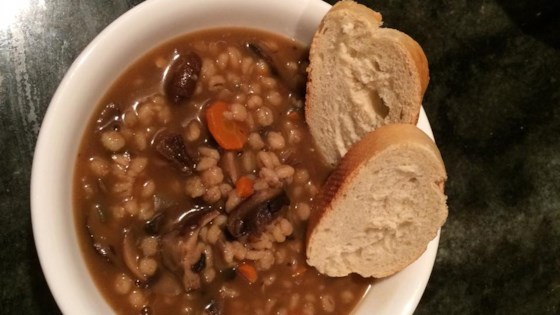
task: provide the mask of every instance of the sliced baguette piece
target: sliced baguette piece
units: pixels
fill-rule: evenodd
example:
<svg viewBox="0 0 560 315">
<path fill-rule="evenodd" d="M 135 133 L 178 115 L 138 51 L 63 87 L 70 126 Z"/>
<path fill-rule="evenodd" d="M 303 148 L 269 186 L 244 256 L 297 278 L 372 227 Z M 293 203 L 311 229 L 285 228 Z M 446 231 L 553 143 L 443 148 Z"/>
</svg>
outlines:
<svg viewBox="0 0 560 315">
<path fill-rule="evenodd" d="M 334 166 L 352 144 L 358 141 L 368 132 L 382 125 L 390 123 L 403 123 L 416 124 L 418 118 L 423 96 L 429 80 L 427 59 L 420 45 L 407 35 L 397 30 L 380 27 L 382 18 L 380 14 L 360 4 L 350 1 L 341 1 L 334 5 L 323 19 L 311 42 L 305 113 L 311 133 L 321 154 L 327 163 Z"/>
<path fill-rule="evenodd" d="M 308 224 L 307 239 L 307 262 L 321 273 L 335 277 L 356 273 L 366 277 L 386 277 L 401 270 L 416 260 L 425 250 L 447 218 L 446 197 L 443 192 L 446 173 L 441 156 L 434 142 L 423 132 L 415 126 L 407 124 L 393 124 L 383 126 L 368 134 L 351 148 L 327 180 L 319 195 Z"/>
</svg>

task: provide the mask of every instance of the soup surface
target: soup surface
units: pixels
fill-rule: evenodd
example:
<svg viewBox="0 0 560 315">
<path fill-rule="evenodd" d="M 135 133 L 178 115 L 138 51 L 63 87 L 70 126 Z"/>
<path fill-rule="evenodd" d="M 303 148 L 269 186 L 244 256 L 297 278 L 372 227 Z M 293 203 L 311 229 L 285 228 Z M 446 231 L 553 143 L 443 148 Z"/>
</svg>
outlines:
<svg viewBox="0 0 560 315">
<path fill-rule="evenodd" d="M 314 197 L 328 174 L 328 170 L 316 153 L 305 123 L 303 110 L 308 50 L 298 43 L 275 35 L 254 30 L 226 28 L 193 33 L 166 43 L 135 62 L 112 86 L 99 105 L 83 137 L 76 164 L 74 197 L 76 224 L 83 252 L 96 284 L 118 314 L 349 314 L 368 288 L 370 281 L 359 277 L 330 278 L 320 274 L 305 263 L 305 230 Z"/>
</svg>

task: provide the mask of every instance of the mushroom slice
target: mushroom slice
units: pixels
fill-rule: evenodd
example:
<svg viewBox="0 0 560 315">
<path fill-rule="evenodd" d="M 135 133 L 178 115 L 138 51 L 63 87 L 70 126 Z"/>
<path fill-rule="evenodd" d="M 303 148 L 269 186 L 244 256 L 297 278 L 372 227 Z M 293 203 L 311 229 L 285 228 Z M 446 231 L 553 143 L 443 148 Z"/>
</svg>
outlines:
<svg viewBox="0 0 560 315">
<path fill-rule="evenodd" d="M 264 48 L 264 47 L 257 43 L 251 42 L 249 42 L 245 44 L 247 49 L 252 53 L 259 59 L 263 60 L 267 65 L 269 67 L 270 73 L 274 76 L 278 76 L 278 70 L 275 63 L 273 58 L 271 56 Z"/>
<path fill-rule="evenodd" d="M 176 167 L 177 169 L 186 174 L 191 174 L 194 163 L 193 162 L 187 153 L 185 144 L 180 134 L 162 132 L 155 137 L 153 144 L 157 152 L 164 158 Z"/>
<path fill-rule="evenodd" d="M 249 52 L 250 52 L 257 58 L 264 61 L 268 66 L 271 75 L 281 80 L 282 83 L 290 90 L 299 95 L 305 95 L 305 87 L 307 79 L 306 75 L 306 71 L 308 64 L 306 61 L 308 59 L 308 55 L 301 56 L 301 59 L 298 63 L 298 70 L 295 75 L 284 67 L 278 67 L 279 62 L 273 58 L 274 53 L 263 44 L 254 42 L 247 42 L 245 46 Z"/>
<path fill-rule="evenodd" d="M 165 90 L 167 98 L 172 102 L 176 104 L 189 101 L 194 93 L 200 74 L 202 66 L 202 59 L 194 52 L 190 51 L 178 56 L 169 69 L 168 77 L 165 83 Z"/>
<path fill-rule="evenodd" d="M 196 227 L 192 228 L 192 224 L 185 225 L 183 221 L 178 230 L 174 230 L 164 236 L 162 242 L 162 252 L 164 264 L 172 271 L 179 273 L 182 272 L 182 280 L 185 292 L 189 292 L 198 289 L 201 285 L 200 275 L 193 270 L 193 266 L 200 261 L 202 253 L 197 248 L 198 237 L 201 228 L 209 223 L 220 214 L 218 210 L 213 210 L 196 217 L 197 221 Z M 192 223 L 192 218 L 189 218 L 189 223 Z"/>
<path fill-rule="evenodd" d="M 93 204 L 91 207 L 86 217 L 86 224 L 85 224 L 87 232 L 91 241 L 92 246 L 96 252 L 98 254 L 110 264 L 115 264 L 117 260 L 117 257 L 113 246 L 108 241 L 108 237 L 104 234 L 107 230 L 106 222 L 107 220 L 105 210 L 101 204 Z"/>
<path fill-rule="evenodd" d="M 136 242 L 136 234 L 132 229 L 128 228 L 123 231 L 123 260 L 125 264 L 132 274 L 139 280 L 144 282 L 148 280 L 148 276 L 140 271 L 138 265 L 138 261 L 140 257 L 139 251 Z"/>
<path fill-rule="evenodd" d="M 280 211 L 284 206 L 289 204 L 289 199 L 282 189 L 278 188 L 259 191 L 246 200 L 230 213 L 227 223 L 228 230 L 233 237 L 238 238 L 245 235 L 255 235 L 261 233 L 267 225 L 271 222 L 278 216 Z"/>
</svg>

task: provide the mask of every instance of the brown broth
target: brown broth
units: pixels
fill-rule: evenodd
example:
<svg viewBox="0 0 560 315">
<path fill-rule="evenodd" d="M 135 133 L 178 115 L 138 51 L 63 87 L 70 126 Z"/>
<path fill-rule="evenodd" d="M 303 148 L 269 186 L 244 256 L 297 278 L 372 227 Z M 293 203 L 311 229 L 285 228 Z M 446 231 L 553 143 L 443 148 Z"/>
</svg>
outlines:
<svg viewBox="0 0 560 315">
<path fill-rule="evenodd" d="M 368 288 L 372 280 L 355 276 L 332 278 L 321 275 L 305 263 L 305 227 L 314 196 L 323 183 L 329 171 L 316 153 L 303 116 L 303 87 L 308 50 L 297 42 L 256 30 L 225 28 L 188 34 L 161 45 L 131 65 L 112 85 L 99 104 L 82 140 L 75 168 L 74 201 L 76 226 L 82 251 L 94 281 L 117 314 L 213 314 L 208 305 L 220 308 L 223 314 L 349 314 Z M 217 100 L 226 102 L 234 121 L 263 139 L 264 147 L 249 139 L 242 149 L 231 151 L 239 173 L 252 179 L 256 191 L 260 184 L 267 189 L 281 188 L 291 201 L 260 234 L 231 238 L 224 222 L 235 210 L 235 181 L 224 165 L 227 152 L 217 146 L 205 125 L 205 109 Z M 175 105 L 165 96 L 165 89 L 175 59 L 190 51 L 199 55 L 203 63 L 196 90 L 190 100 Z M 180 171 L 153 148 L 161 134 L 179 135 L 197 168 L 204 163 L 217 163 L 212 174 L 207 170 L 192 170 L 192 175 Z M 221 215 L 205 225 L 199 221 L 187 232 L 175 221 L 194 209 L 201 214 L 214 209 Z M 250 264 L 257 272 L 257 280 L 251 284 L 238 269 L 240 263 Z M 201 287 L 186 293 L 186 273 L 199 280 Z M 218 162 L 213 162 L 201 147 L 216 149 L 220 157 Z M 259 157 L 272 155 L 278 160 L 270 166 Z M 161 217 L 163 228 L 145 223 Z M 190 253 L 196 253 L 197 260 L 187 264 Z M 204 189 L 201 196 L 193 197 L 197 193 L 200 181 Z M 199 136 L 190 129 L 192 124 L 198 126 Z M 215 172 L 223 174 L 221 182 L 209 184 L 221 177 Z M 246 43 L 254 43 L 259 47 L 247 47 Z M 210 235 L 218 232 L 217 240 Z M 169 241 L 181 241 L 176 246 Z M 131 271 L 130 260 L 136 269 Z M 193 246 L 186 244 L 194 239 Z"/>
</svg>

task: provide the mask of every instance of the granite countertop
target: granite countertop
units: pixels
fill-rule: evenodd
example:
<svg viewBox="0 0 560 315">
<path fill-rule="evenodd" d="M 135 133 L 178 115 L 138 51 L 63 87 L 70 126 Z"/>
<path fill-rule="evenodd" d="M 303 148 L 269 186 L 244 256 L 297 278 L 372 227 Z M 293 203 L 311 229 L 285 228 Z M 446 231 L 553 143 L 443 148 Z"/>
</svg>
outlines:
<svg viewBox="0 0 560 315">
<path fill-rule="evenodd" d="M 442 232 L 439 251 L 431 279 L 415 314 L 560 314 L 560 2 L 553 0 L 475 0 L 471 1 L 413 0 L 359 1 L 382 12 L 386 25 L 407 32 L 423 46 L 430 62 L 431 79 L 424 104 L 448 171 L 449 178 L 446 189 L 450 213 Z M 33 152 L 42 119 L 55 89 L 72 62 L 86 45 L 106 26 L 140 1 L 136 0 L 17 0 L 0 2 L 0 140 L 2 152 L 0 159 L 0 314 L 55 314 L 59 312 L 42 274 L 33 241 L 30 214 L 29 190 Z"/>
</svg>

